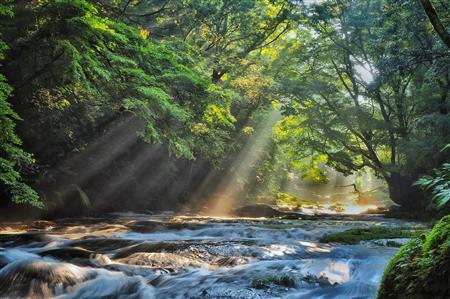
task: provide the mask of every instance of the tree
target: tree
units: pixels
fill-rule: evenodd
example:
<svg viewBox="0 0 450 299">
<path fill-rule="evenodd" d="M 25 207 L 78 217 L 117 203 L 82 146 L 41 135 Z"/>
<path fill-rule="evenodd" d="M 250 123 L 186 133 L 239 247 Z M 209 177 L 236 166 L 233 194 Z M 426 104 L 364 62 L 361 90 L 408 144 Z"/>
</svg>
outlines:
<svg viewBox="0 0 450 299">
<path fill-rule="evenodd" d="M 292 11 L 295 7 L 290 1 L 282 0 L 266 0 L 262 1 L 250 0 L 208 0 L 162 1 L 155 0 L 151 1 L 105 1 L 98 1 L 108 9 L 112 7 L 113 16 L 121 18 L 127 22 L 136 23 L 148 29 L 150 33 L 160 38 L 171 35 L 178 36 L 195 47 L 207 60 L 207 66 L 210 70 L 212 82 L 217 82 L 227 73 L 241 65 L 241 60 L 246 59 L 251 52 L 264 48 L 278 40 L 291 29 L 292 17 Z"/>
<path fill-rule="evenodd" d="M 2 85 L 2 132 L 1 138 L 9 138 L 2 142 L 2 168 L 2 179 L 11 184 L 20 181 L 18 171 L 31 157 L 19 151 L 20 140 L 13 134 L 14 122 L 19 117 L 10 108 L 14 108 L 24 119 L 18 130 L 27 150 L 33 153 L 37 161 L 40 180 L 45 180 L 46 170 L 53 169 L 74 152 L 81 152 L 111 124 L 118 123 L 125 117 L 132 117 L 140 124 L 137 128 L 140 139 L 151 144 L 159 144 L 175 157 L 193 160 L 199 157 L 213 164 L 219 163 L 234 128 L 235 119 L 231 113 L 231 104 L 234 96 L 233 92 L 210 82 L 209 75 L 200 68 L 202 57 L 189 54 L 190 46 L 177 38 L 166 41 L 149 40 L 145 30 L 102 16 L 98 8 L 89 1 L 48 1 L 36 3 L 15 2 L 15 19 L 1 21 L 6 24 L 1 29 L 10 48 L 6 61 L 0 68 L 16 91 L 9 99 L 11 106 L 3 100 L 12 89 L 7 85 Z M 33 174 L 33 178 L 36 182 L 39 175 Z M 130 130 L 130 135 L 137 132 Z"/>
<path fill-rule="evenodd" d="M 413 139 L 414 132 L 422 130 L 416 126 L 418 121 L 428 114 L 437 112 L 442 100 L 446 101 L 448 90 L 448 55 L 445 49 L 436 45 L 426 28 L 426 23 L 419 6 L 407 1 L 384 6 L 382 1 L 366 1 L 357 3 L 350 1 L 326 1 L 308 9 L 307 29 L 297 34 L 302 46 L 289 57 L 294 57 L 279 81 L 284 83 L 282 92 L 290 98 L 285 104 L 285 113 L 297 119 L 294 126 L 286 125 L 285 130 L 300 130 L 289 142 L 296 144 L 299 160 L 307 155 L 326 154 L 329 165 L 346 174 L 368 167 L 386 180 L 393 201 L 404 206 L 422 205 L 423 201 L 420 193 L 412 184 L 425 165 L 413 165 L 407 146 L 418 141 Z M 444 128 L 436 134 L 435 143 L 426 146 L 435 149 L 443 146 L 448 135 Z M 426 167 L 442 164 L 443 155 L 436 155 Z M 410 18 L 417 20 L 414 24 L 404 22 Z M 431 72 L 443 75 L 431 76 Z M 448 117 L 444 121 L 448 127 Z"/>
<path fill-rule="evenodd" d="M 221 143 L 227 134 L 212 134 L 213 129 L 232 129 L 233 118 L 230 114 L 230 95 L 220 87 L 212 85 L 201 71 L 195 71 L 194 59 L 186 55 L 178 55 L 176 51 L 184 52 L 188 48 L 182 43 L 156 43 L 148 39 L 142 31 L 131 26 L 99 16 L 97 8 L 88 1 L 43 1 L 31 12 L 30 7 L 17 7 L 17 19 L 23 21 L 16 31 L 7 34 L 14 37 L 10 58 L 4 69 L 17 91 L 12 102 L 26 116 L 28 124 L 32 129 L 22 133 L 37 147 L 43 143 L 47 144 L 46 156 L 50 159 L 59 153 L 81 148 L 99 128 L 127 112 L 135 113 L 144 123 L 142 138 L 151 143 L 165 143 L 173 154 L 193 159 L 196 151 L 200 149 L 196 140 L 200 136 L 192 134 L 191 127 L 207 118 L 214 119 L 214 123 L 203 122 L 208 126 L 208 133 L 201 136 L 211 136 L 216 142 L 207 144 L 215 146 Z M 48 132 L 47 138 L 41 138 L 43 130 Z M 32 12 L 36 18 L 28 17 Z"/>
<path fill-rule="evenodd" d="M 4 75 L 0 73 L 0 186 L 5 189 L 7 194 L 11 197 L 12 201 L 16 203 L 28 203 L 37 206 L 42 206 L 38 194 L 25 182 L 22 176 L 21 171 L 29 165 L 33 163 L 33 159 L 31 155 L 23 151 L 21 147 L 22 142 L 15 132 L 15 122 L 21 120 L 18 114 L 14 112 L 8 100 L 12 92 L 11 86 L 7 83 Z M 11 17 L 13 16 L 11 3 L 7 1 L 0 1 L 0 16 L 6 16 Z M 4 53 L 8 48 L 2 39 L 0 39 L 0 60 L 4 60 Z"/>
</svg>

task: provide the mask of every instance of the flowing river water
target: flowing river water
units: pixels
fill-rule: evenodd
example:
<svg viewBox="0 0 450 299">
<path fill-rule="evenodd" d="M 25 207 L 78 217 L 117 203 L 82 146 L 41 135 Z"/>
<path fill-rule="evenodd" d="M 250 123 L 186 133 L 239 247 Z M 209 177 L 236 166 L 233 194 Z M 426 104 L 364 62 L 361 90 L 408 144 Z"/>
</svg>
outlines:
<svg viewBox="0 0 450 299">
<path fill-rule="evenodd" d="M 153 298 L 374 298 L 385 266 L 398 249 L 387 247 L 375 242 L 367 242 L 357 245 L 327 244 L 319 243 L 318 239 L 326 233 L 344 230 L 353 227 L 414 225 L 397 220 L 390 220 L 375 216 L 345 217 L 327 217 L 317 220 L 296 220 L 200 217 L 184 216 L 128 214 L 116 214 L 106 218 L 69 219 L 52 222 L 39 221 L 27 225 L 14 223 L 0 225 L 0 298 Z M 285 283 L 267 283 L 267 287 L 258 288 L 257 281 L 271 282 L 269 277 L 285 277 Z"/>
</svg>

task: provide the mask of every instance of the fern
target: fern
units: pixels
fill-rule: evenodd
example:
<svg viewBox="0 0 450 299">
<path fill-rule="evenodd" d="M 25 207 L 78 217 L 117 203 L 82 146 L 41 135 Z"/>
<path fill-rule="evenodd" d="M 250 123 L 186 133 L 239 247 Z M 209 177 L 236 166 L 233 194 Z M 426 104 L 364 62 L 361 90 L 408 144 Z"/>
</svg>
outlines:
<svg viewBox="0 0 450 299">
<path fill-rule="evenodd" d="M 430 192 L 432 196 L 432 199 L 438 209 L 442 209 L 446 207 L 450 204 L 450 163 L 445 163 L 440 167 L 433 170 L 434 176 L 424 176 L 417 180 L 414 185 L 418 186 L 424 190 Z"/>
</svg>

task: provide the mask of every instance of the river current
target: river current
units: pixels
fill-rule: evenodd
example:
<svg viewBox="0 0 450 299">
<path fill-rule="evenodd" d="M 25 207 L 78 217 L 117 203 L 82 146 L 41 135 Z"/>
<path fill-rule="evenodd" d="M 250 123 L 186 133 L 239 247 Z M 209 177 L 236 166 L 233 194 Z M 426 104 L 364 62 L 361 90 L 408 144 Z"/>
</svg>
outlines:
<svg viewBox="0 0 450 299">
<path fill-rule="evenodd" d="M 327 217 L 317 220 L 287 220 L 273 219 L 219 218 L 187 216 L 128 214 L 124 213 L 102 218 L 67 219 L 52 222 L 40 221 L 28 224 L 10 223 L 0 225 L 0 298 L 191 298 L 334 298 L 351 299 L 374 298 L 385 266 L 398 249 L 384 246 L 376 242 L 367 242 L 357 245 L 327 244 L 318 242 L 319 238 L 326 233 L 345 230 L 352 227 L 413 225 L 396 220 L 390 220 L 375 216 L 355 217 Z"/>
</svg>

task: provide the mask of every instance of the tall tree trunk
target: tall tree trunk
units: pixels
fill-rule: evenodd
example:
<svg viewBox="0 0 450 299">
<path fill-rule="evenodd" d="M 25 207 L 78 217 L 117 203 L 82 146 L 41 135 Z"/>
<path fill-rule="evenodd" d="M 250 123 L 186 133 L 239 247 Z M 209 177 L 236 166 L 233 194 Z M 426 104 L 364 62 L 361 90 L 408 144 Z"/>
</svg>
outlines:
<svg viewBox="0 0 450 299">
<path fill-rule="evenodd" d="M 393 172 L 386 180 L 387 182 L 391 200 L 395 203 L 405 208 L 415 208 L 422 207 L 426 204 L 423 192 L 417 187 L 413 186 L 415 179 Z"/>
</svg>

